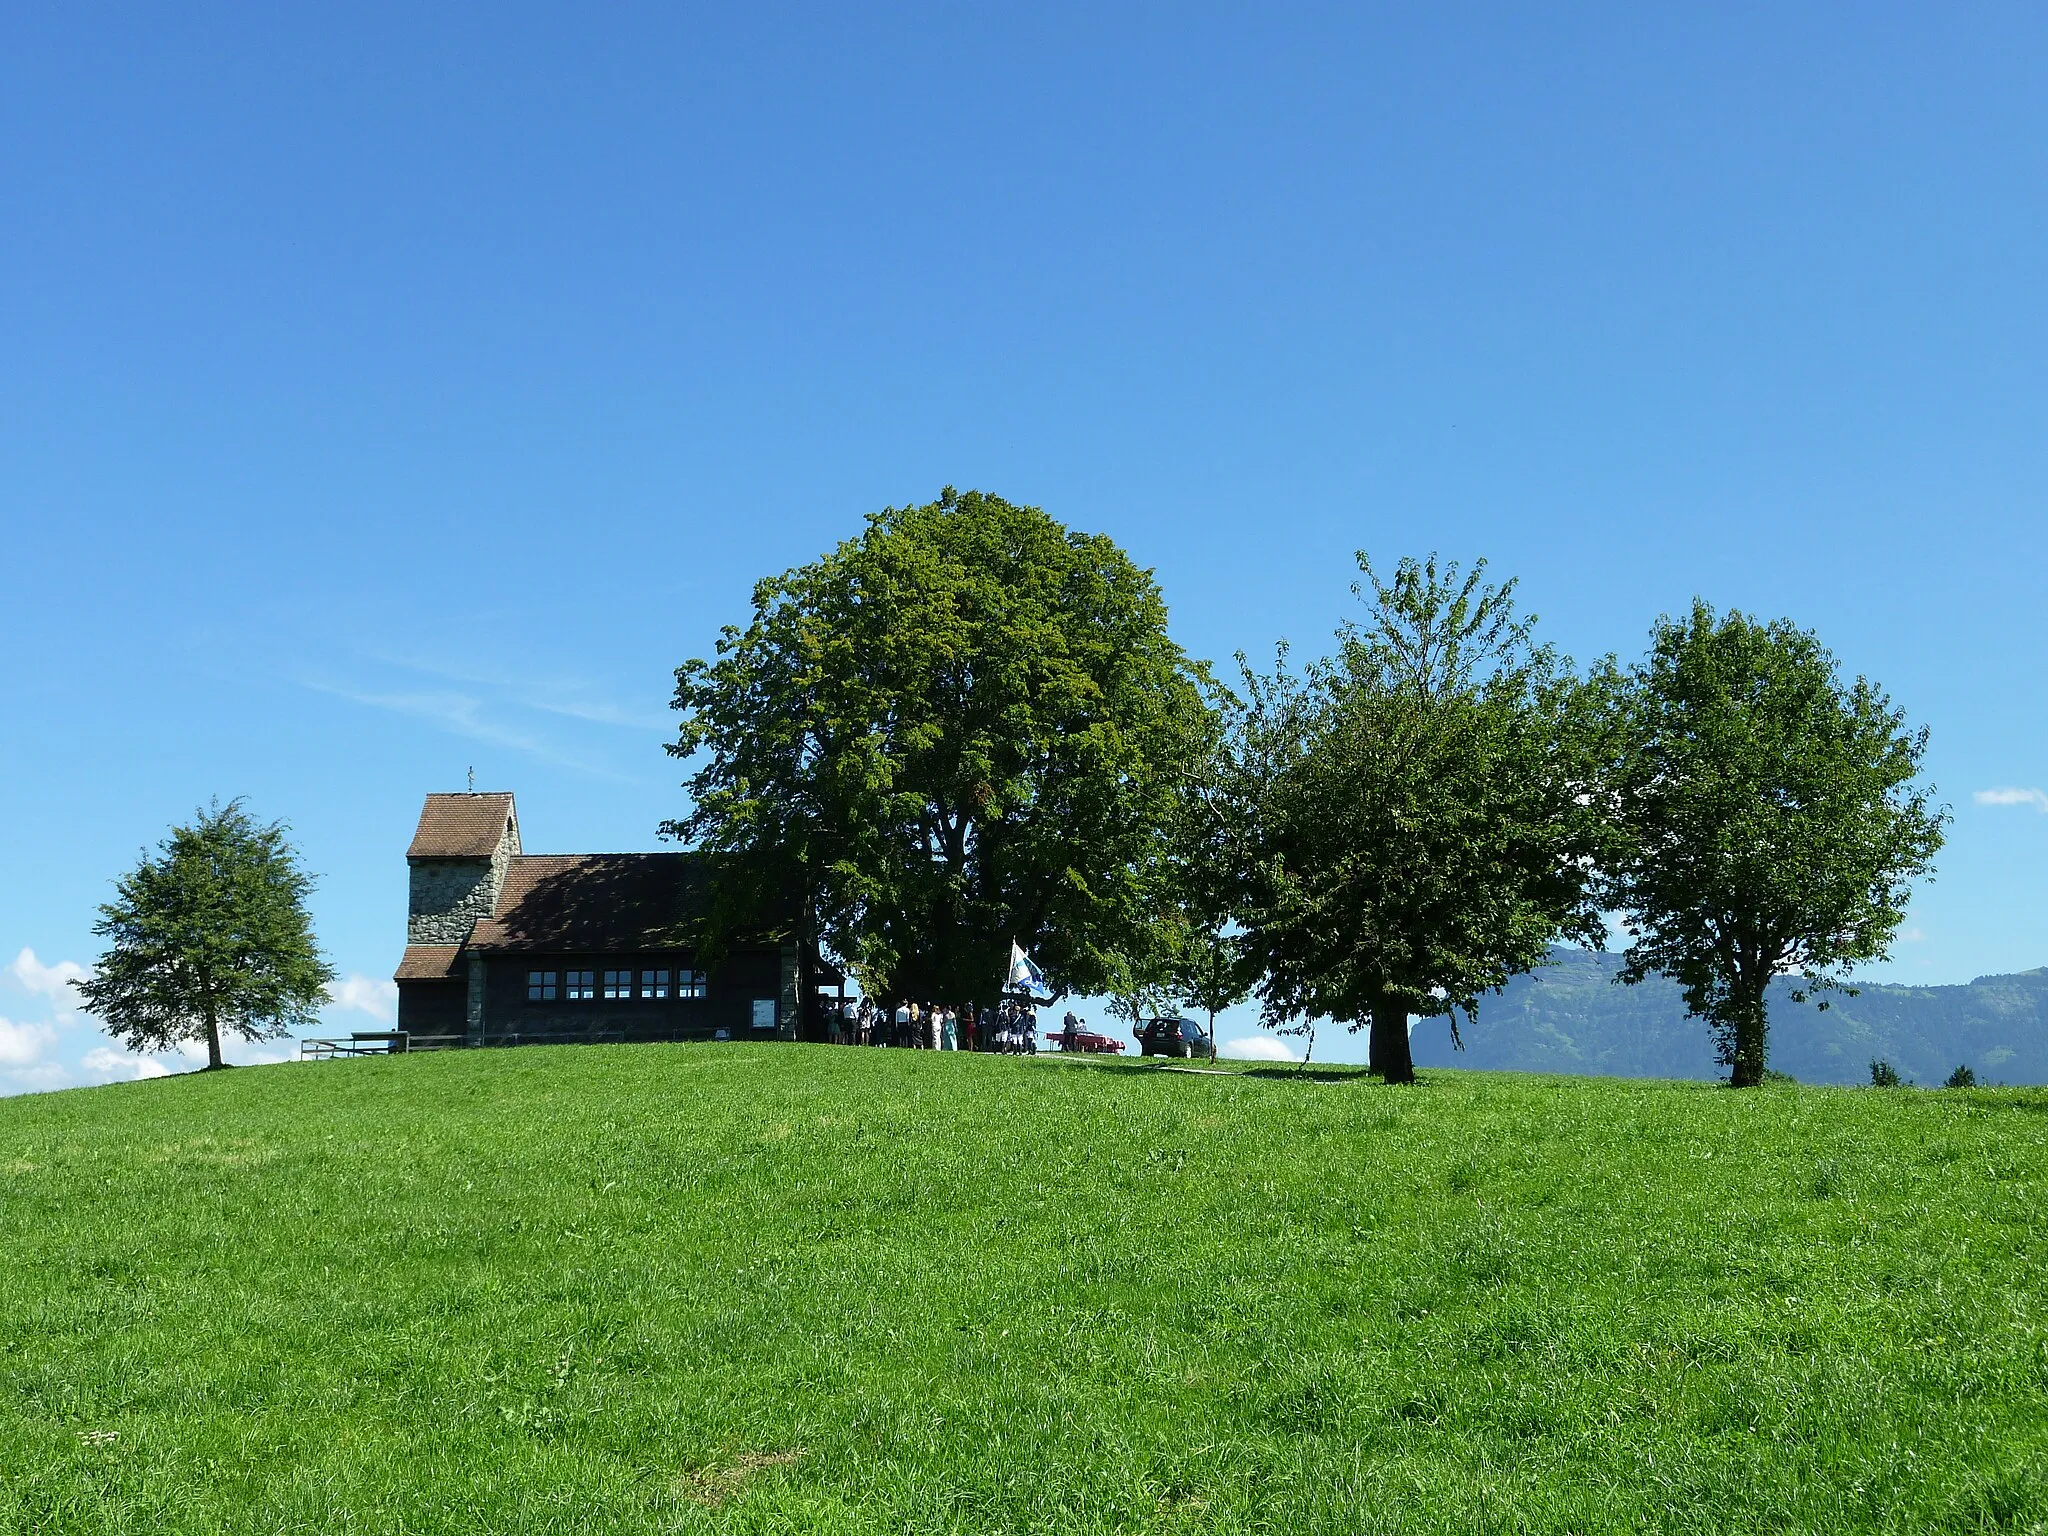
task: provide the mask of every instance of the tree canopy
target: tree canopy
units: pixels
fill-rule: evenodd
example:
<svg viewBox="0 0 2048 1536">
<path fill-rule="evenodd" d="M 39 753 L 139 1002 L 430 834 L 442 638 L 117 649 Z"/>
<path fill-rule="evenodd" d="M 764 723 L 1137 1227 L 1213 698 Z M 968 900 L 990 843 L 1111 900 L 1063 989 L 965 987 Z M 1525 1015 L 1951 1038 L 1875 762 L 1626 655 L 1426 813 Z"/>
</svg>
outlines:
<svg viewBox="0 0 2048 1536">
<path fill-rule="evenodd" d="M 1835 658 L 1810 634 L 1783 620 L 1764 623 L 1696 601 L 1689 616 L 1657 623 L 1648 659 L 1625 672 L 1607 669 L 1616 760 L 1611 814 L 1623 838 L 1610 863 L 1606 899 L 1621 912 L 1630 940 L 1623 980 L 1660 972 L 1680 984 L 1690 1013 L 1710 1022 L 1735 1086 L 1762 1082 L 1767 1048 L 1766 988 L 1775 975 L 1796 971 L 1811 988 L 1845 987 L 1851 966 L 1884 957 L 1905 910 L 1911 880 L 1929 871 L 1948 815 L 1916 781 L 1927 741 L 1868 679 L 1843 684 Z"/>
<path fill-rule="evenodd" d="M 1255 983 L 1254 962 L 1237 922 L 1237 894 L 1255 850 L 1249 826 L 1250 798 L 1242 793 L 1237 762 L 1220 718 L 1204 722 L 1170 829 L 1170 901 L 1157 928 L 1161 949 L 1156 964 L 1176 1002 L 1205 1012 L 1213 1037 L 1216 1014 L 1246 999 Z"/>
<path fill-rule="evenodd" d="M 164 1050 L 188 1040 L 206 1040 L 210 1067 L 221 1067 L 223 1032 L 251 1040 L 273 1038 L 312 1023 L 334 973 L 320 957 L 305 904 L 314 881 L 300 866 L 282 823 L 259 824 L 238 801 L 200 813 L 192 825 L 174 828 L 158 849 L 118 882 L 116 899 L 102 906 L 93 932 L 110 941 L 91 978 L 76 984 L 88 1009 L 133 1051 Z"/>
<path fill-rule="evenodd" d="M 1471 1011 L 1480 995 L 1539 963 L 1559 935 L 1598 941 L 1589 891 L 1601 827 L 1588 788 L 1596 776 L 1582 688 L 1513 608 L 1513 583 L 1489 585 L 1483 560 L 1462 576 L 1457 564 L 1407 560 L 1385 581 L 1360 554 L 1365 618 L 1341 631 L 1336 656 L 1294 672 L 1283 651 L 1266 677 L 1244 668 L 1245 696 L 1233 719 L 1232 748 L 1250 839 L 1237 914 L 1268 1024 L 1279 1029 L 1321 1016 L 1370 1029 L 1369 1059 L 1390 1081 L 1412 1081 L 1408 1017 Z"/>
<path fill-rule="evenodd" d="M 663 829 L 720 856 L 719 894 L 707 941 L 796 907 L 793 937 L 843 958 L 873 995 L 970 1001 L 995 994 L 1012 940 L 1029 949 L 1058 988 L 1101 991 L 1151 944 L 1172 816 L 1205 715 L 1204 672 L 1169 638 L 1160 588 L 1107 537 L 1070 531 L 1041 510 L 950 488 L 931 504 L 885 509 L 825 557 L 757 584 L 750 624 L 723 630 L 715 657 L 679 667 L 674 704 L 684 719 L 670 752 L 691 762 L 692 810 Z"/>
</svg>

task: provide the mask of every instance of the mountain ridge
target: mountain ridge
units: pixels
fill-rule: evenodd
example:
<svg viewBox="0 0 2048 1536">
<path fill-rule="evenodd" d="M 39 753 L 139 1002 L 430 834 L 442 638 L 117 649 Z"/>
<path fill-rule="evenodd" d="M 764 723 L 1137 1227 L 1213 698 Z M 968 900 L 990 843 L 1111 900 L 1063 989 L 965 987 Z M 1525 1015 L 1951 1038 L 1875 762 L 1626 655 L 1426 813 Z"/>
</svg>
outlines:
<svg viewBox="0 0 2048 1536">
<path fill-rule="evenodd" d="M 1923 1085 L 1939 1085 L 1957 1065 L 1968 1065 L 1981 1080 L 2018 1084 L 2048 1083 L 2048 966 L 1942 985 L 1865 984 L 1855 994 L 1822 994 L 1802 1004 L 1791 999 L 1795 978 L 1781 978 L 1770 990 L 1770 1068 L 1815 1083 L 1865 1083 L 1872 1059 L 1888 1060 L 1902 1075 Z M 1656 976 L 1630 988 L 1612 982 L 1622 963 L 1619 955 L 1558 948 L 1549 964 L 1514 980 L 1499 994 L 1483 998 L 1475 1018 L 1458 1026 L 1466 1049 L 1453 1050 L 1447 1020 L 1423 1019 L 1414 1026 L 1413 1048 L 1417 1065 L 1578 1074 L 1705 1079 L 1724 1077 L 1707 1024 L 1687 1016 L 1677 984 Z"/>
</svg>

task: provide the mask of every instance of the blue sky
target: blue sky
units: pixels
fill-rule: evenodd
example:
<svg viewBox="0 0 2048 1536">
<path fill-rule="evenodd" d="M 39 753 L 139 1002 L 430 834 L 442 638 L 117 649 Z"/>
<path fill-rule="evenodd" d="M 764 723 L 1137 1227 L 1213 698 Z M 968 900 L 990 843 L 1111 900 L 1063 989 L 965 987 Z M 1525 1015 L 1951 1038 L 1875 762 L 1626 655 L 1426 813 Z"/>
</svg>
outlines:
<svg viewBox="0 0 2048 1536">
<path fill-rule="evenodd" d="M 0 1091 L 142 1072 L 64 1006 L 63 967 L 91 964 L 94 908 L 140 848 L 215 794 L 290 821 L 320 882 L 317 927 L 351 988 L 333 1023 L 369 1026 L 403 938 L 404 846 L 425 790 L 512 788 L 533 850 L 644 849 L 681 800 L 664 742 L 672 668 L 744 614 L 752 580 L 814 556 L 879 506 L 979 486 L 1116 537 L 1163 581 L 1180 641 L 1201 656 L 1321 642 L 1347 609 L 1351 551 L 1490 556 L 1571 655 L 1639 654 L 1651 620 L 1694 596 L 1800 622 L 1934 731 L 1928 767 L 1957 820 L 1886 976 L 1945 983 L 2048 963 L 2048 721 L 2041 550 L 2048 476 L 2047 15 L 2037 7 L 832 7 L 98 7 L 16 7 L 0 55 L 0 527 L 5 539 L 0 797 Z"/>
</svg>

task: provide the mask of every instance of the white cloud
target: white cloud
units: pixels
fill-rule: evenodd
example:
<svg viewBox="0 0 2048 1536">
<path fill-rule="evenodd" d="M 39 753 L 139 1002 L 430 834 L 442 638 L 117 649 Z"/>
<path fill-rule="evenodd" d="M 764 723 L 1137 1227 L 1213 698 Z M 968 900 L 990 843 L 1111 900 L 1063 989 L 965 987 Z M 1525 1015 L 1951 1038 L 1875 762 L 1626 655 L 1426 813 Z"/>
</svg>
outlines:
<svg viewBox="0 0 2048 1536">
<path fill-rule="evenodd" d="M 1924 942 L 1927 936 L 1923 930 L 1917 926 L 1902 930 L 1896 936 L 1899 941 L 1910 943 Z"/>
<path fill-rule="evenodd" d="M 19 1069 L 34 1066 L 56 1041 L 57 1031 L 49 1023 L 16 1023 L 0 1017 L 0 1067 Z"/>
<path fill-rule="evenodd" d="M 1224 1041 L 1219 1048 L 1219 1055 L 1225 1059 L 1292 1062 L 1300 1060 L 1282 1040 L 1268 1035 L 1255 1035 Z"/>
<path fill-rule="evenodd" d="M 347 978 L 328 984 L 329 1001 L 336 1007 L 360 1012 L 380 1021 L 389 1022 L 395 1018 L 397 988 L 393 981 L 353 973 Z"/>
<path fill-rule="evenodd" d="M 1990 806 L 2031 805 L 2041 812 L 2048 813 L 2048 791 L 2037 788 L 2000 787 L 1974 792 L 1973 799 L 1977 804 Z"/>
<path fill-rule="evenodd" d="M 26 991 L 49 998 L 59 1013 L 77 1013 L 81 1000 L 72 982 L 88 978 L 88 968 L 67 959 L 48 966 L 40 962 L 32 948 L 24 946 L 7 970 Z"/>
<path fill-rule="evenodd" d="M 137 1080 L 169 1076 L 170 1070 L 160 1062 L 151 1058 L 118 1051 L 108 1046 L 100 1046 L 86 1053 L 79 1064 L 88 1073 L 105 1081 L 125 1077 Z"/>
</svg>

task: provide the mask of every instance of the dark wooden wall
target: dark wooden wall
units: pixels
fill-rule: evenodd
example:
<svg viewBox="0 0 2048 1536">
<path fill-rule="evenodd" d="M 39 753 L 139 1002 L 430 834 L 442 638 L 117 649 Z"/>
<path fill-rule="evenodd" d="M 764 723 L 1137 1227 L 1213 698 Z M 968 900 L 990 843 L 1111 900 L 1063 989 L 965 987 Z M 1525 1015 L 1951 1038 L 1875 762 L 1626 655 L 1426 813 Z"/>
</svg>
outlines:
<svg viewBox="0 0 2048 1536">
<path fill-rule="evenodd" d="M 713 1039 L 721 1028 L 735 1039 L 775 1038 L 775 1031 L 752 1028 L 752 1005 L 755 999 L 777 999 L 780 993 L 781 965 L 779 950 L 731 952 L 709 975 L 704 998 L 607 1000 L 603 995 L 603 971 L 608 968 L 650 969 L 668 968 L 673 989 L 678 971 L 696 968 L 688 954 L 550 955 L 495 953 L 486 959 L 485 1044 Z M 588 1001 L 570 1001 L 563 995 L 565 974 L 573 968 L 594 971 L 598 996 Z M 532 1001 L 527 998 L 528 972 L 537 969 L 556 971 L 558 992 L 554 1001 Z"/>
</svg>

